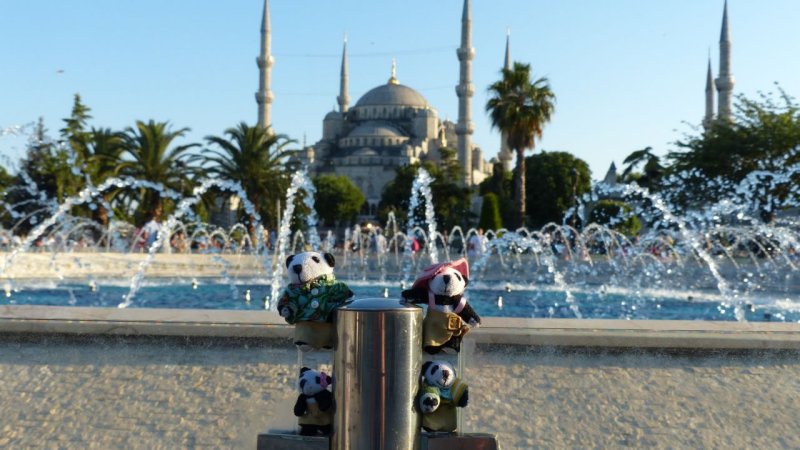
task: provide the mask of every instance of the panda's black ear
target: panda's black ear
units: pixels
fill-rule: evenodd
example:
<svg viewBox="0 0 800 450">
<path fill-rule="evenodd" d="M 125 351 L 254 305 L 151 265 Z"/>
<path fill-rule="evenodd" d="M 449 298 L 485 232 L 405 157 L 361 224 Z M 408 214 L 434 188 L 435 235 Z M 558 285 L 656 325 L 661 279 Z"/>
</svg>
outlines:
<svg viewBox="0 0 800 450">
<path fill-rule="evenodd" d="M 426 370 L 434 363 L 431 361 L 425 361 L 422 367 L 422 375 L 424 378 L 424 374 L 428 371 Z"/>
<path fill-rule="evenodd" d="M 288 268 L 291 262 L 295 255 L 289 255 L 286 259 L 285 263 L 287 268 Z"/>
<path fill-rule="evenodd" d="M 335 260 L 334 256 L 330 253 L 324 253 L 324 258 L 330 267 L 335 267 Z"/>
<path fill-rule="evenodd" d="M 465 287 L 469 284 L 469 279 L 466 277 L 462 278 L 464 279 Z"/>
<path fill-rule="evenodd" d="M 300 370 L 300 375 L 304 374 L 307 371 L 311 370 L 310 368 L 306 367 L 302 367 Z"/>
</svg>

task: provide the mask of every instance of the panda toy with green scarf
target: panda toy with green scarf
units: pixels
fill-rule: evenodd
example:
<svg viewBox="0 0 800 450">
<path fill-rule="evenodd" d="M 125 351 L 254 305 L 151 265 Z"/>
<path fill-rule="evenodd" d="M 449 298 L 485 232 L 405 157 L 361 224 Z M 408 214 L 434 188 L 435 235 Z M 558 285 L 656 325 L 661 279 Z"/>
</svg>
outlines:
<svg viewBox="0 0 800 450">
<path fill-rule="evenodd" d="M 335 264 L 334 256 L 330 253 L 305 252 L 290 256 L 285 260 L 289 278 L 289 283 L 278 302 L 277 308 L 280 315 L 290 324 L 295 324 L 294 343 L 303 351 L 314 349 L 331 349 L 334 343 L 335 333 L 334 317 L 336 308 L 346 302 L 354 294 L 346 284 L 336 280 L 333 271 Z"/>
</svg>

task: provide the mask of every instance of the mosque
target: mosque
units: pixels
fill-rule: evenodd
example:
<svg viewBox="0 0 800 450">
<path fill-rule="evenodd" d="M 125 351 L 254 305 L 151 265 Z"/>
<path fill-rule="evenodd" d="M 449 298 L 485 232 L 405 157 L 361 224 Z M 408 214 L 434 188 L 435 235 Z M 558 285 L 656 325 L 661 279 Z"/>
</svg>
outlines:
<svg viewBox="0 0 800 450">
<path fill-rule="evenodd" d="M 362 214 L 369 217 L 375 214 L 384 187 L 393 180 L 397 168 L 422 161 L 440 162 L 440 148 L 455 148 L 461 171 L 460 184 L 473 187 L 491 174 L 493 164 L 499 161 L 506 172 L 512 170 L 512 153 L 502 135 L 497 159 L 486 163 L 480 148 L 472 144 L 471 136 L 474 130 L 472 119 L 472 98 L 475 88 L 471 81 L 472 66 L 475 50 L 472 46 L 472 17 L 471 0 L 464 0 L 461 21 L 461 41 L 456 53 L 460 66 L 459 84 L 455 88 L 459 104 L 457 122 L 440 119 L 437 112 L 417 90 L 399 83 L 394 62 L 387 82 L 368 91 L 350 108 L 347 49 L 345 40 L 342 55 L 339 94 L 336 99 L 338 108 L 326 114 L 323 120 L 323 134 L 319 141 L 300 150 L 295 161 L 308 168 L 310 175 L 331 174 L 347 176 L 362 192 L 367 199 Z M 717 120 L 731 120 L 734 79 L 731 70 L 731 43 L 726 0 L 724 6 L 720 46 L 719 76 L 714 80 L 709 56 L 703 125 L 707 129 Z M 261 28 L 261 48 L 257 63 L 259 70 L 259 89 L 255 96 L 258 107 L 258 124 L 266 128 L 271 124 L 270 107 L 274 99 L 270 84 L 272 65 L 269 0 L 265 0 Z M 617 176 L 613 162 L 604 180 L 614 183 Z M 504 68 L 511 68 L 509 41 L 507 37 Z M 718 112 L 714 112 L 714 86 L 718 95 Z"/>
<path fill-rule="evenodd" d="M 302 149 L 296 157 L 297 162 L 308 168 L 310 175 L 331 174 L 347 176 L 362 192 L 367 199 L 362 214 L 372 217 L 376 212 L 384 187 L 395 178 L 396 168 L 422 161 L 440 162 L 440 148 L 455 148 L 461 171 L 460 184 L 467 186 L 477 185 L 492 172 L 492 164 L 485 161 L 481 149 L 472 144 L 471 137 L 474 127 L 471 114 L 474 86 L 471 82 L 471 67 L 475 52 L 472 46 L 472 23 L 471 0 L 464 0 L 462 13 L 461 44 L 456 53 L 460 64 L 460 83 L 455 87 L 459 103 L 458 122 L 440 119 L 436 109 L 416 90 L 399 82 L 394 61 L 388 82 L 369 90 L 350 107 L 348 79 L 347 41 L 345 41 L 342 55 L 339 94 L 336 99 L 338 107 L 326 114 L 323 120 L 323 134 L 319 141 Z M 271 52 L 269 1 L 265 0 L 261 30 L 261 53 L 257 61 L 260 72 L 260 86 L 256 96 L 259 111 L 258 123 L 266 128 L 270 123 L 270 105 L 274 98 L 270 85 L 270 71 L 274 62 Z M 499 158 L 506 170 L 511 170 L 512 153 L 503 145 Z M 506 64 L 510 67 L 508 40 L 506 50 Z"/>
</svg>

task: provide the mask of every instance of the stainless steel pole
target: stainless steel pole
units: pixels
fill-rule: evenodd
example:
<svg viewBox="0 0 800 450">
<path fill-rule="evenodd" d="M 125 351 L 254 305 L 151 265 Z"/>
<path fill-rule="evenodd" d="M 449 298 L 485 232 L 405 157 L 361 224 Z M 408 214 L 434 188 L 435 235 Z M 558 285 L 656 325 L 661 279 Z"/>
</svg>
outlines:
<svg viewBox="0 0 800 450">
<path fill-rule="evenodd" d="M 423 311 L 419 307 L 384 298 L 366 298 L 353 301 L 337 310 L 337 338 L 334 357 L 334 393 L 336 405 L 331 448 L 342 450 L 418 450 L 420 445 L 420 417 L 413 405 L 418 390 L 422 356 L 422 331 Z"/>
</svg>

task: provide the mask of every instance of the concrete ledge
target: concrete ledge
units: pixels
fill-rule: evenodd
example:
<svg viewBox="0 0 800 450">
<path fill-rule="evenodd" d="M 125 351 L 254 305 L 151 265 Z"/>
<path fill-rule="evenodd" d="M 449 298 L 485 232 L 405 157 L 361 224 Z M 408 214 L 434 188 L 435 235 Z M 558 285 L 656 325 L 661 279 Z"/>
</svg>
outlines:
<svg viewBox="0 0 800 450">
<path fill-rule="evenodd" d="M 485 318 L 482 325 L 467 336 L 479 344 L 517 345 L 545 347 L 591 347 L 756 350 L 800 350 L 800 323 L 746 323 L 711 321 L 629 321 L 625 320 Z M 292 337 L 293 328 L 274 312 L 254 311 L 172 309 L 133 309 L 5 305 L 0 307 L 0 333 L 73 334 L 171 336 L 192 336 L 283 339 Z"/>
<path fill-rule="evenodd" d="M 317 436 L 302 436 L 293 432 L 283 431 L 271 431 L 267 433 L 259 433 L 257 440 L 257 450 L 329 450 L 329 437 Z"/>
<path fill-rule="evenodd" d="M 0 332 L 11 333 L 101 334 L 171 336 L 247 337 L 270 338 L 290 338 L 293 334 L 293 327 L 286 324 L 283 318 L 272 312 L 264 311 L 203 310 L 193 309 L 133 309 L 15 305 L 0 306 Z"/>
<path fill-rule="evenodd" d="M 420 450 L 495 450 L 499 448 L 496 436 L 492 434 L 482 433 L 422 433 L 420 443 Z M 327 450 L 329 446 L 329 438 L 318 436 L 301 436 L 292 432 L 270 431 L 271 432 L 258 434 L 257 445 L 257 450 Z"/>
</svg>

